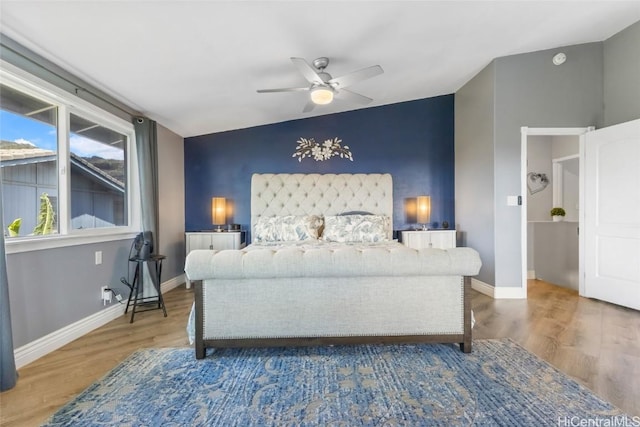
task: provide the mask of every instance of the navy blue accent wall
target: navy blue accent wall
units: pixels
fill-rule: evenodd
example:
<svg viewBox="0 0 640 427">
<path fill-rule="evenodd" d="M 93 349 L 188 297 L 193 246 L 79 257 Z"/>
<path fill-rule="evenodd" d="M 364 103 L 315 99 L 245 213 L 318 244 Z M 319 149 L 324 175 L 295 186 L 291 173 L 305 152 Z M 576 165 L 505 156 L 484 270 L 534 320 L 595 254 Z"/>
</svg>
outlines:
<svg viewBox="0 0 640 427">
<path fill-rule="evenodd" d="M 244 129 L 186 138 L 184 143 L 185 155 L 185 230 L 190 231 L 212 229 L 210 207 L 211 196 L 225 197 L 233 202 L 233 215 L 227 222 L 240 224 L 249 230 L 250 218 L 250 183 L 252 173 L 390 173 L 393 178 L 394 214 L 394 229 L 403 229 L 413 226 L 414 219 L 406 217 L 405 202 L 419 195 L 430 195 L 432 206 L 431 224 L 448 221 L 454 228 L 454 94 L 431 98 Z M 300 137 L 314 138 L 317 143 L 337 136 L 353 153 L 353 162 L 336 157 L 321 162 L 306 158 L 300 162 L 292 156 Z"/>
</svg>

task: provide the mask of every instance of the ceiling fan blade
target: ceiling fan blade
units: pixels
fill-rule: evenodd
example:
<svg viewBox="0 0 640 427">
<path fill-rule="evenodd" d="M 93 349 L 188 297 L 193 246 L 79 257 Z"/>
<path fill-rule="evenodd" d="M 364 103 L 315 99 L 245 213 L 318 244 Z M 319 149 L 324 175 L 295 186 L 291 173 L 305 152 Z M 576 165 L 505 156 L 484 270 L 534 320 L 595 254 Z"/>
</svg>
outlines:
<svg viewBox="0 0 640 427">
<path fill-rule="evenodd" d="M 299 70 L 308 81 L 313 84 L 323 84 L 323 81 L 314 68 L 310 65 L 302 58 L 290 57 L 291 61 L 296 65 Z"/>
<path fill-rule="evenodd" d="M 303 109 L 303 113 L 305 113 L 309 112 L 313 110 L 316 104 L 313 101 L 309 100 Z"/>
<path fill-rule="evenodd" d="M 342 89 L 337 91 L 336 92 L 336 97 L 347 101 L 364 105 L 368 104 L 374 100 L 367 97 L 351 91 L 346 89 Z"/>
<path fill-rule="evenodd" d="M 286 92 L 307 91 L 309 90 L 308 86 L 303 88 L 289 88 L 269 89 L 265 89 L 257 90 L 258 93 L 265 93 Z"/>
<path fill-rule="evenodd" d="M 377 65 L 369 67 L 341 76 L 331 79 L 328 83 L 333 85 L 336 84 L 338 89 L 350 86 L 352 84 L 378 75 L 383 73 L 384 71 L 381 66 Z"/>
</svg>

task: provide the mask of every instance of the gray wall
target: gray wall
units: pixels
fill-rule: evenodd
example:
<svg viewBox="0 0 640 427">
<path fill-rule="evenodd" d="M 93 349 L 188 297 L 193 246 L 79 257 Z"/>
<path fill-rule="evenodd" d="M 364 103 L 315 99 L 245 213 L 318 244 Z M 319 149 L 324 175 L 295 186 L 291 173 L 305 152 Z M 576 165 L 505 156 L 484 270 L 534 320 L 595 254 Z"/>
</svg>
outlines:
<svg viewBox="0 0 640 427">
<path fill-rule="evenodd" d="M 457 155 L 458 150 L 467 150 L 478 143 L 477 139 L 470 136 L 477 132 L 484 138 L 491 137 L 486 126 L 493 126 L 493 140 L 482 143 L 492 157 L 493 168 L 486 168 L 486 158 L 479 164 L 478 175 L 492 175 L 481 178 L 492 182 L 494 194 L 484 191 L 484 196 L 489 198 L 482 203 L 492 203 L 491 210 L 456 210 L 456 218 L 465 230 L 464 222 L 495 224 L 492 228 L 495 260 L 488 251 L 489 239 L 478 247 L 483 260 L 483 269 L 495 270 L 494 280 L 488 275 L 480 275 L 479 279 L 494 286 L 520 287 L 522 279 L 521 264 L 520 207 L 506 206 L 507 195 L 520 195 L 521 166 L 521 127 L 581 127 L 602 124 L 603 80 L 603 65 L 602 43 L 589 43 L 497 59 L 456 93 L 456 180 L 466 179 L 460 169 L 471 167 L 470 163 Z M 470 197 L 477 202 L 478 195 L 472 192 L 474 186 L 460 184 L 457 188 L 456 203 Z M 551 59 L 558 51 L 566 52 L 568 59 L 561 67 L 553 65 Z M 486 230 L 475 227 L 469 233 L 469 240 L 487 239 Z M 493 121 L 481 125 L 482 129 L 478 132 L 478 117 L 485 117 L 487 108 L 493 108 Z M 471 99 L 467 96 L 470 92 L 476 95 Z M 487 77 L 486 73 L 493 74 L 493 80 Z M 477 90 L 477 86 L 484 86 L 484 91 Z"/>
<path fill-rule="evenodd" d="M 604 125 L 609 126 L 640 118 L 640 21 L 625 29 L 604 42 Z"/>
<path fill-rule="evenodd" d="M 531 195 L 529 191 L 524 195 L 527 199 L 527 221 L 551 221 L 550 208 L 557 206 L 565 208 L 566 212 L 565 220 L 578 221 L 578 212 L 577 208 L 579 189 L 578 183 L 579 167 L 577 159 L 565 160 L 560 163 L 564 166 L 563 175 L 563 191 L 556 196 L 563 201 L 555 204 L 556 195 L 554 189 L 554 182 L 557 178 L 553 171 L 553 160 L 570 156 L 577 156 L 579 152 L 579 138 L 575 136 L 529 136 L 527 146 L 527 172 L 545 173 L 549 181 L 548 187 Z"/>
<path fill-rule="evenodd" d="M 578 223 L 565 221 L 559 222 L 546 222 L 532 223 L 532 233 L 528 237 L 533 240 L 533 255 L 535 275 L 538 279 L 564 287 L 577 290 L 579 286 L 578 274 L 579 270 L 578 261 L 579 257 L 578 244 Z"/>
<path fill-rule="evenodd" d="M 124 297 L 128 297 L 128 288 L 120 283 L 120 277 L 129 275 L 128 257 L 134 234 L 122 240 L 11 254 L 7 255 L 9 288 L 14 346 L 18 348 L 105 309 L 100 298 L 100 286 L 109 285 Z M 159 125 L 158 130 L 158 142 L 160 231 L 157 251 L 167 255 L 162 274 L 163 282 L 182 275 L 184 263 L 184 174 L 183 139 Z M 1 34 L 0 43 L 9 49 L 0 49 L 1 58 L 79 97 L 87 96 L 87 100 L 117 116 L 127 120 L 138 114 L 114 99 Z M 103 261 L 101 265 L 95 265 L 94 251 L 102 251 Z M 76 87 L 85 87 L 87 91 L 77 91 Z M 100 101 L 96 94 L 106 101 Z"/>
<path fill-rule="evenodd" d="M 130 275 L 128 257 L 133 237 L 122 240 L 20 253 L 8 255 L 8 273 L 14 347 L 20 347 L 71 324 L 105 309 L 100 298 L 100 287 L 106 285 L 112 287 L 126 299 L 129 295 L 127 287 L 121 284 L 120 277 Z M 184 180 L 183 139 L 159 125 L 158 130 L 158 149 L 160 209 L 160 232 L 157 252 L 163 253 L 167 258 L 163 265 L 162 282 L 181 276 L 184 266 Z M 101 265 L 95 265 L 94 251 L 102 251 L 103 261 Z"/>
<path fill-rule="evenodd" d="M 527 221 L 550 221 L 550 210 L 553 205 L 553 181 L 552 152 L 552 137 L 548 136 L 528 136 L 527 153 L 527 172 L 543 173 L 547 176 L 549 183 L 545 189 L 532 194 L 528 192 L 522 196 L 527 198 Z"/>
<path fill-rule="evenodd" d="M 602 68 L 602 43 L 591 43 L 496 59 L 495 116 L 495 208 L 496 230 L 496 286 L 520 287 L 522 282 L 521 261 L 521 240 L 520 233 L 521 215 L 520 208 L 505 205 L 507 195 L 520 195 L 521 167 L 521 127 L 583 127 L 602 124 L 603 81 Z M 551 59 L 559 51 L 565 52 L 568 59 L 562 66 L 554 66 Z"/>
<path fill-rule="evenodd" d="M 158 252 L 167 256 L 163 266 L 162 280 L 166 280 L 183 274 L 185 257 L 185 242 L 184 233 L 185 229 L 184 190 L 185 186 L 184 177 L 184 142 L 183 138 L 158 124 L 158 132 L 159 203 L 159 245 Z"/>
<path fill-rule="evenodd" d="M 124 297 L 128 296 L 127 288 L 120 284 L 120 276 L 127 276 L 127 258 L 130 250 L 131 240 L 125 240 L 12 254 L 7 256 L 9 288 L 14 347 L 17 348 L 86 317 L 96 313 L 105 308 L 100 300 L 100 287 L 106 285 L 116 288 Z M 103 261 L 101 265 L 95 265 L 94 251 L 102 251 Z"/>
<path fill-rule="evenodd" d="M 494 240 L 495 234 L 493 201 L 495 197 L 494 186 L 494 118 L 495 64 L 491 63 L 472 80 L 455 94 L 455 206 L 456 228 L 462 235 L 462 240 L 459 245 L 472 247 L 479 251 L 483 264 L 478 277 L 483 282 L 493 284 L 495 280 Z"/>
<path fill-rule="evenodd" d="M 457 182 L 470 177 L 463 170 L 474 164 L 465 151 L 478 149 L 477 144 L 480 139 L 487 154 L 492 156 L 493 168 L 488 167 L 488 160 L 478 156 L 478 168 L 489 175 L 494 188 L 493 194 L 483 190 L 483 196 L 492 198 L 493 212 L 456 206 L 456 217 L 462 228 L 468 231 L 467 241 L 486 240 L 480 244 L 468 244 L 480 250 L 484 265 L 479 279 L 494 286 L 521 287 L 520 208 L 506 206 L 506 196 L 520 194 L 520 173 L 521 152 L 520 127 L 602 127 L 640 118 L 640 22 L 634 24 L 603 42 L 561 47 L 556 49 L 498 58 L 470 81 L 456 93 L 456 203 L 466 199 L 478 202 L 478 195 L 473 193 L 477 185 Z M 552 55 L 561 51 L 567 55 L 567 61 L 562 66 L 554 66 L 551 61 Z M 470 225 L 484 223 L 493 236 L 486 236 L 487 230 Z M 479 123 L 479 117 L 494 120 L 490 123 Z M 486 115 L 487 108 L 494 108 L 494 117 Z M 491 244 L 495 245 L 495 255 L 488 252 Z M 493 141 L 485 141 L 492 136 L 487 126 L 492 127 Z M 495 279 L 491 280 L 490 270 L 495 270 Z"/>
<path fill-rule="evenodd" d="M 551 137 L 552 145 L 552 149 L 551 158 L 559 158 L 577 155 L 579 154 L 579 137 L 573 135 L 565 136 L 560 136 L 556 135 Z"/>
<path fill-rule="evenodd" d="M 578 138 L 574 136 L 529 136 L 527 147 L 528 171 L 548 174 L 550 184 L 543 190 L 534 194 L 527 193 L 528 247 L 528 271 L 535 271 L 535 278 L 573 289 L 578 289 L 578 211 L 574 208 L 578 201 L 579 190 L 577 177 L 579 172 L 577 159 L 570 161 L 564 161 L 564 203 L 554 204 L 553 201 L 556 197 L 554 190 L 554 182 L 557 178 L 552 171 L 552 159 L 579 154 Z M 563 222 L 553 222 L 550 216 L 551 206 L 563 206 L 567 213 Z M 573 163 L 575 170 L 570 170 Z"/>
</svg>

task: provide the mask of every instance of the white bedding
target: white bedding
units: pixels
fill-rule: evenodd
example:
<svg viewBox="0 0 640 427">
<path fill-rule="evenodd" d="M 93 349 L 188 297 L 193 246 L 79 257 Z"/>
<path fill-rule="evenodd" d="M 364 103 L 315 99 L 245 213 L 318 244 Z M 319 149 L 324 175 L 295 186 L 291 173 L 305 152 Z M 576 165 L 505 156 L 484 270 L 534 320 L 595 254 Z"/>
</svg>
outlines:
<svg viewBox="0 0 640 427">
<path fill-rule="evenodd" d="M 344 243 L 326 242 L 321 241 L 303 241 L 287 244 L 278 242 L 274 243 L 252 244 L 242 250 L 193 250 L 187 257 L 185 269 L 189 280 L 220 279 L 252 279 L 293 278 L 368 277 L 379 276 L 392 277 L 405 276 L 476 275 L 481 265 L 477 252 L 469 248 L 435 249 L 431 248 L 413 249 L 394 241 L 374 243 Z"/>
<path fill-rule="evenodd" d="M 320 239 L 308 239 L 310 240 L 282 242 L 259 242 L 253 243 L 244 248 L 243 250 L 247 251 L 266 248 L 277 250 L 285 248 L 297 248 L 305 250 L 324 248 L 330 249 L 353 248 L 365 249 L 372 248 L 377 248 L 388 249 L 397 248 L 400 243 L 396 240 L 369 243 L 357 242 L 333 242 Z"/>
</svg>

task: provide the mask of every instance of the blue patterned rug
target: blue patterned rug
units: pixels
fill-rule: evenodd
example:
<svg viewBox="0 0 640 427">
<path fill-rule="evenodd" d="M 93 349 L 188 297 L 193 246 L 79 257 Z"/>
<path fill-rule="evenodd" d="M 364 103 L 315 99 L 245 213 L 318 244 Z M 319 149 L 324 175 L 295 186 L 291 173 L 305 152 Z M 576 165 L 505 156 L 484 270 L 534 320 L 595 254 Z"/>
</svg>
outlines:
<svg viewBox="0 0 640 427">
<path fill-rule="evenodd" d="M 589 425 L 612 425 L 627 418 L 622 412 L 510 340 L 476 340 L 471 354 L 463 354 L 456 345 L 426 345 L 352 346 L 218 350 L 202 360 L 196 360 L 192 349 L 150 349 L 138 351 L 56 413 L 45 425 L 52 426 L 363 426 L 517 426 L 588 425 L 571 423 L 598 419 L 602 423 Z"/>
</svg>

